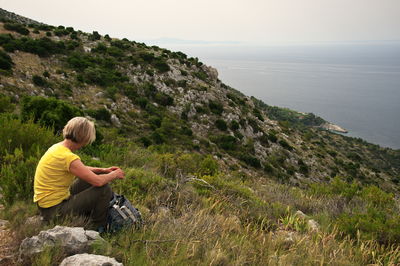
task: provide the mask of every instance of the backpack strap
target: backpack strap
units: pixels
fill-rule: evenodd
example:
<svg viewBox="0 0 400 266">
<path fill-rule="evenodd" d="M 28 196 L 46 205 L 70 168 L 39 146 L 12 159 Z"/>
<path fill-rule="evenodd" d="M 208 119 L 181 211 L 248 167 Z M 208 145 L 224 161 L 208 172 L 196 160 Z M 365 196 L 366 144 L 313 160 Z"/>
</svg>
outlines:
<svg viewBox="0 0 400 266">
<path fill-rule="evenodd" d="M 128 219 L 127 215 L 123 212 L 119 206 L 115 204 L 115 205 L 112 206 L 112 208 L 114 208 L 121 216 L 124 220 L 127 220 Z"/>
</svg>

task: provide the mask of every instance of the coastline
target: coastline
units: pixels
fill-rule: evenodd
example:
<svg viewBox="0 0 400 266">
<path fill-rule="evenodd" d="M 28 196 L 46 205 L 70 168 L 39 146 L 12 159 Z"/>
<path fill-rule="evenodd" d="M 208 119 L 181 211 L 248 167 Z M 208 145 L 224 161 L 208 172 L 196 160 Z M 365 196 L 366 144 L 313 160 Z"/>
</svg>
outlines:
<svg viewBox="0 0 400 266">
<path fill-rule="evenodd" d="M 340 133 L 348 133 L 348 130 L 347 130 L 343 128 L 338 125 L 327 122 L 327 123 L 321 125 L 320 127 L 326 130 L 332 131 Z"/>
</svg>

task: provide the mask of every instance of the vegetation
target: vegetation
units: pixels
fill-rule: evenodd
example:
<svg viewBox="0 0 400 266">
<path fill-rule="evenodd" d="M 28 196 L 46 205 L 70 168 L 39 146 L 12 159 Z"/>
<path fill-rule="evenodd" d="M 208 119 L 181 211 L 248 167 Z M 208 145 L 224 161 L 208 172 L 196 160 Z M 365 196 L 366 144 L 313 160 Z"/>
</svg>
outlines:
<svg viewBox="0 0 400 266">
<path fill-rule="evenodd" d="M 399 200 L 399 178 L 400 152 L 314 128 L 325 121 L 313 115 L 269 106 L 254 98 L 250 98 L 208 76 L 205 66 L 196 58 L 188 58 L 185 54 L 126 40 L 116 40 L 98 33 L 86 34 L 69 27 L 25 26 L 31 33 L 25 36 L 16 33 L 0 35 L 0 67 L 5 75 L 0 94 L 0 186 L 1 202 L 5 208 L 0 214 L 0 218 L 10 220 L 18 241 L 55 225 L 27 225 L 23 222 L 38 211 L 32 201 L 32 182 L 36 165 L 45 150 L 60 139 L 59 134 L 66 121 L 75 116 L 88 115 L 96 120 L 97 142 L 78 153 L 86 165 L 101 166 L 120 165 L 126 172 L 126 178 L 112 183 L 113 190 L 126 196 L 143 214 L 146 226 L 139 230 L 130 229 L 115 235 L 103 235 L 108 243 L 97 247 L 95 253 L 112 256 L 126 265 L 180 264 L 219 265 L 313 265 L 318 264 L 341 265 L 395 265 L 400 263 Z M 33 265 L 60 264 L 62 250 L 49 250 L 32 259 Z M 28 70 L 20 62 L 26 58 L 15 50 L 34 54 L 35 62 L 23 61 L 35 70 Z M 118 116 L 121 123 L 119 127 L 110 124 L 112 114 Z M 70 225 L 79 225 L 79 218 L 61 222 Z M 319 230 L 309 226 L 311 218 L 319 223 Z M 52 98 L 26 95 L 46 95 L 50 87 Z M 304 212 L 305 218 L 296 214 L 297 209 Z"/>
</svg>

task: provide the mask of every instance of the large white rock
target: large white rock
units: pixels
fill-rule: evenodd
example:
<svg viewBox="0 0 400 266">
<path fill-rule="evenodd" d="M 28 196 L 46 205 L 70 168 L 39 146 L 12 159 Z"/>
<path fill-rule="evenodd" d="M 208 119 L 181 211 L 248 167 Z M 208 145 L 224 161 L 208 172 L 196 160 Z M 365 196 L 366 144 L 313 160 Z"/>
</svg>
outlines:
<svg viewBox="0 0 400 266">
<path fill-rule="evenodd" d="M 89 254 L 85 253 L 83 254 L 79 254 L 71 256 L 66 258 L 61 262 L 60 266 L 105 266 L 103 265 L 112 266 L 123 266 L 123 264 L 118 262 L 113 258 L 108 257 L 99 255 Z"/>
<path fill-rule="evenodd" d="M 47 247 L 57 246 L 62 247 L 65 252 L 70 255 L 89 251 L 92 244 L 95 240 L 104 241 L 100 236 L 98 232 L 90 230 L 85 231 L 83 227 L 75 227 L 55 226 L 54 228 L 45 231 L 41 231 L 38 235 L 30 238 L 25 238 L 22 242 L 20 246 L 19 253 L 19 259 L 23 260 L 30 257 L 31 255 L 39 253 L 43 251 Z"/>
</svg>

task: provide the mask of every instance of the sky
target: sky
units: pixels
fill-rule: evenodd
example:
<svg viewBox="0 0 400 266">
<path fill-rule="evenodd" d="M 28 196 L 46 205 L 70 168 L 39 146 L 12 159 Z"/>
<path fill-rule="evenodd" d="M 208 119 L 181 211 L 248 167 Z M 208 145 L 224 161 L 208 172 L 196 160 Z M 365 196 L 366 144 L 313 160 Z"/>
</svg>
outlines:
<svg viewBox="0 0 400 266">
<path fill-rule="evenodd" d="M 0 0 L 0 7 L 7 10 L 48 24 L 70 26 L 89 33 L 95 30 L 102 34 L 108 34 L 112 37 L 123 38 L 138 41 L 153 40 L 163 38 L 173 38 L 187 40 L 198 40 L 212 42 L 236 42 L 259 45 L 322 42 L 337 42 L 383 40 L 400 40 L 400 0 L 200 0 L 81 0 L 71 0 L 67 1 L 55 0 Z"/>
</svg>

